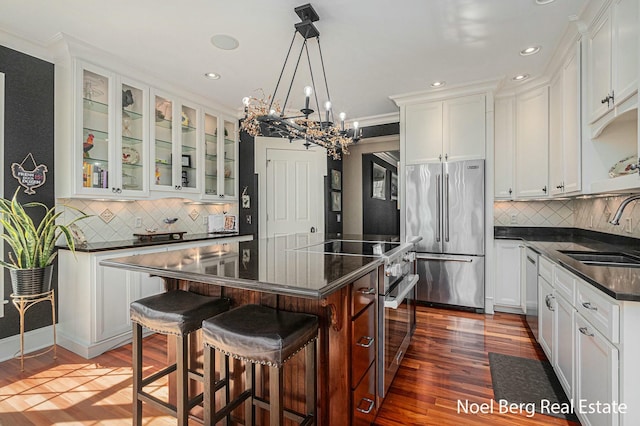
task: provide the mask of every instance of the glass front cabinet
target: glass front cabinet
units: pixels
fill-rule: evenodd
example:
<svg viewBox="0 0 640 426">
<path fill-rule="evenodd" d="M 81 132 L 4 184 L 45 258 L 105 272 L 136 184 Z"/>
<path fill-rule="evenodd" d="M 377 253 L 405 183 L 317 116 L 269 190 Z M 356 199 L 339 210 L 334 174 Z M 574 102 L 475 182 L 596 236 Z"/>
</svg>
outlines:
<svg viewBox="0 0 640 426">
<path fill-rule="evenodd" d="M 73 154 L 77 167 L 73 183 L 76 194 L 122 197 L 142 197 L 148 194 L 148 174 L 146 170 L 148 151 L 148 89 L 142 84 L 121 78 L 110 72 L 78 61 L 76 68 L 78 74 L 76 92 L 82 95 L 77 97 L 75 143 Z"/>
<path fill-rule="evenodd" d="M 182 196 L 193 200 L 214 201 L 237 201 L 238 169 L 237 120 L 203 108 L 173 95 L 160 91 L 97 66 L 76 59 L 73 69 L 74 98 L 73 137 L 64 140 L 73 141 L 71 161 L 73 170 L 70 196 L 122 199 L 138 199 Z"/>
<path fill-rule="evenodd" d="M 198 193 L 200 189 L 198 169 L 201 162 L 199 156 L 200 150 L 200 128 L 199 109 L 182 102 L 178 99 L 157 91 L 152 91 L 151 101 L 152 100 L 154 120 L 151 127 L 152 133 L 152 148 L 153 168 L 152 189 L 167 192 Z"/>
<path fill-rule="evenodd" d="M 237 157 L 237 128 L 234 120 L 223 118 L 209 111 L 204 111 L 204 143 L 205 147 L 204 164 L 204 198 L 211 200 L 237 200 L 237 174 L 238 170 Z"/>
</svg>

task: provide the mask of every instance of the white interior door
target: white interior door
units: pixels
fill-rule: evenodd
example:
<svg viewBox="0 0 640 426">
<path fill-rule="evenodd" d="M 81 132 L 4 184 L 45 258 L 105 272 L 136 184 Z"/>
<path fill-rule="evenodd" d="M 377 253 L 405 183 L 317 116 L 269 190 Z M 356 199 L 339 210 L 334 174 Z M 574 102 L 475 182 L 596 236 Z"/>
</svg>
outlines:
<svg viewBox="0 0 640 426">
<path fill-rule="evenodd" d="M 318 233 L 324 233 L 324 178 L 327 174 L 327 157 L 326 150 L 317 146 L 310 146 L 308 150 L 299 140 L 291 142 L 287 139 L 262 137 L 255 137 L 255 169 L 258 176 L 258 188 L 260 199 L 258 204 L 259 224 L 259 239 L 281 234 L 308 233 L 313 226 Z"/>
<path fill-rule="evenodd" d="M 274 236 L 295 233 L 317 232 L 320 226 L 320 222 L 324 222 L 324 191 L 318 192 L 318 178 L 322 183 L 322 177 L 318 171 L 318 165 L 315 156 L 304 151 L 277 149 L 267 149 L 267 174 L 267 236 Z"/>
</svg>

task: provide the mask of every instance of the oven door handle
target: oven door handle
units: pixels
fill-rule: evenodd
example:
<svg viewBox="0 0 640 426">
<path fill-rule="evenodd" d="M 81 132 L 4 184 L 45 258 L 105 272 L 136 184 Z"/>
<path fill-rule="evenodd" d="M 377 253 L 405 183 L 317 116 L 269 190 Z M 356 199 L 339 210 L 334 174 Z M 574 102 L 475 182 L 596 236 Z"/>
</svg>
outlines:
<svg viewBox="0 0 640 426">
<path fill-rule="evenodd" d="M 407 282 L 396 297 L 390 298 L 385 297 L 384 302 L 384 308 L 397 309 L 402 303 L 405 299 L 407 295 L 415 286 L 419 279 L 419 275 L 409 274 L 405 279 Z M 398 285 L 403 285 L 402 283 Z"/>
<path fill-rule="evenodd" d="M 440 257 L 424 255 L 417 254 L 416 257 L 417 260 L 422 260 L 443 261 L 464 262 L 470 263 L 473 262 L 473 258 L 460 258 Z"/>
</svg>

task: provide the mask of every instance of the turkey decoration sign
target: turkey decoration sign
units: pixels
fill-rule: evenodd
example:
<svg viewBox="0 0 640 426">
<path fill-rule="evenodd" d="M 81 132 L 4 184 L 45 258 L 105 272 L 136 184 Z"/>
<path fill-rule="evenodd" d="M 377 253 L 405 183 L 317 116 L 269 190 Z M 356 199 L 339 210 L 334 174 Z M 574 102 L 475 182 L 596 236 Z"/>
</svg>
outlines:
<svg viewBox="0 0 640 426">
<path fill-rule="evenodd" d="M 11 168 L 13 177 L 17 179 L 20 185 L 26 188 L 24 192 L 29 195 L 35 194 L 34 188 L 38 188 L 44 184 L 46 180 L 46 172 L 48 172 L 47 166 L 43 164 L 37 165 L 32 154 L 30 152 L 21 163 L 12 163 Z M 25 161 L 30 158 L 33 165 L 33 170 L 26 170 L 24 167 Z"/>
</svg>

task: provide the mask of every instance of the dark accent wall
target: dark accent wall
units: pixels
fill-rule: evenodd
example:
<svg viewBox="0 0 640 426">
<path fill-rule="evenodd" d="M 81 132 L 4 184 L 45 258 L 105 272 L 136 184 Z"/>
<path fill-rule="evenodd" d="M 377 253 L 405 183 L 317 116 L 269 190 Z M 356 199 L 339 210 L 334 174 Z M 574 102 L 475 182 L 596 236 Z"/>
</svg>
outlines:
<svg viewBox="0 0 640 426">
<path fill-rule="evenodd" d="M 331 189 L 331 170 L 338 170 L 342 175 L 342 161 L 333 159 L 332 157 L 327 157 L 327 175 L 325 179 L 325 234 L 342 234 L 343 227 L 342 223 L 343 214 L 342 210 L 338 212 L 332 211 L 332 192 L 338 192 L 342 193 L 342 190 L 336 191 Z M 338 222 L 338 214 L 340 218 Z"/>
<path fill-rule="evenodd" d="M 46 165 L 48 169 L 45 185 L 35 189 L 36 195 L 29 196 L 20 191 L 19 200 L 23 202 L 36 201 L 52 206 L 55 202 L 54 185 L 54 65 L 47 62 L 8 48 L 0 46 L 0 70 L 5 76 L 4 162 L 3 166 L 5 198 L 11 198 L 19 184 L 11 173 L 11 163 L 21 163 L 28 153 L 32 153 L 37 163 Z M 51 324 L 51 311 L 49 303 L 40 303 L 29 309 L 25 323 L 25 330 L 32 330 Z M 5 304 L 5 316 L 0 319 L 0 338 L 19 334 L 19 316 L 13 304 Z M 9 271 L 3 268 L 5 286 L 4 291 L 7 300 L 12 292 Z M 37 224 L 42 217 L 41 211 L 31 210 Z M 53 288 L 57 290 L 57 266 L 55 266 Z M 9 248 L 6 244 L 4 250 L 6 259 Z"/>
<path fill-rule="evenodd" d="M 370 126 L 362 128 L 362 138 L 369 138 L 383 136 L 394 135 L 398 135 L 400 132 L 400 123 L 388 123 L 385 124 Z"/>
<path fill-rule="evenodd" d="M 400 215 L 397 206 L 397 201 L 390 198 L 391 190 L 391 172 L 397 173 L 397 167 L 384 161 L 372 154 L 363 154 L 362 158 L 363 212 L 363 234 L 390 235 L 399 235 L 400 231 Z M 385 192 L 385 200 L 377 199 L 372 198 L 372 183 L 373 163 L 379 164 L 386 169 Z"/>
<path fill-rule="evenodd" d="M 244 131 L 240 131 L 239 156 L 239 205 L 238 209 L 239 213 L 239 234 L 246 235 L 252 234 L 256 239 L 258 235 L 258 204 L 259 200 L 258 191 L 258 177 L 255 172 L 255 142 L 254 138 Z M 242 199 L 243 192 L 250 197 L 250 208 L 243 208 Z"/>
</svg>

